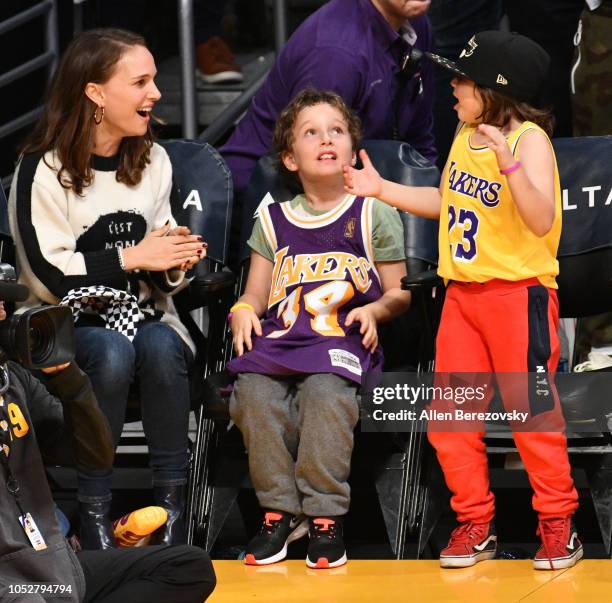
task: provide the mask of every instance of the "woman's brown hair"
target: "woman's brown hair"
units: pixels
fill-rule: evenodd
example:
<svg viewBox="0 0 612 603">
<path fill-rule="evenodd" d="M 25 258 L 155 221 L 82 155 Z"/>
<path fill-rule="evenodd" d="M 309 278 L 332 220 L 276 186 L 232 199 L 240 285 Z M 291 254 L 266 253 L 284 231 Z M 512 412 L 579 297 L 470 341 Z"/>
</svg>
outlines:
<svg viewBox="0 0 612 603">
<path fill-rule="evenodd" d="M 61 164 L 57 177 L 63 187 L 82 195 L 84 188 L 92 183 L 93 173 L 91 162 L 94 145 L 94 114 L 98 106 L 87 97 L 84 91 L 87 83 L 104 83 L 111 78 L 118 62 L 127 50 L 135 46 L 147 46 L 144 38 L 137 34 L 122 29 L 102 28 L 83 32 L 73 39 L 64 53 L 47 93 L 47 100 L 42 114 L 33 131 L 22 149 L 22 153 L 44 153 L 54 149 Z M 123 138 L 119 151 L 119 162 L 116 179 L 128 185 L 134 185 L 140 182 L 143 171 L 150 160 L 149 156 L 154 137 L 149 124 L 146 134 L 142 136 Z"/>
<path fill-rule="evenodd" d="M 520 121 L 530 121 L 539 125 L 551 138 L 554 126 L 554 119 L 550 110 L 546 109 L 538 109 L 527 103 L 513 99 L 489 88 L 484 87 L 474 84 L 480 94 L 483 104 L 483 110 L 479 118 L 483 123 L 492 125 L 502 128 L 508 125 L 512 117 Z"/>
<path fill-rule="evenodd" d="M 348 132 L 351 138 L 353 151 L 356 151 L 361 141 L 362 133 L 360 120 L 356 113 L 350 109 L 341 96 L 331 91 L 324 91 L 311 88 L 307 88 L 296 95 L 280 114 L 277 120 L 273 137 L 273 147 L 278 155 L 278 166 L 281 172 L 291 183 L 299 182 L 299 177 L 295 173 L 288 170 L 282 160 L 282 155 L 291 151 L 294 140 L 293 130 L 299 114 L 303 109 L 321 104 L 327 104 L 338 110 L 347 124 Z"/>
</svg>

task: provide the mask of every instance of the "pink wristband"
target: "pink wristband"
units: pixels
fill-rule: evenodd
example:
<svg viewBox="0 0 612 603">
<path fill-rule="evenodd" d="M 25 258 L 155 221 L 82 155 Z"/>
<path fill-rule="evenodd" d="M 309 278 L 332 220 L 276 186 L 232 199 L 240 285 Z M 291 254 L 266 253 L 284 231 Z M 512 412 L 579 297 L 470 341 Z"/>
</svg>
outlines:
<svg viewBox="0 0 612 603">
<path fill-rule="evenodd" d="M 513 164 L 508 167 L 504 169 L 500 170 L 500 174 L 505 175 L 511 174 L 511 173 L 515 171 L 521 167 L 521 162 L 517 159 Z"/>
</svg>

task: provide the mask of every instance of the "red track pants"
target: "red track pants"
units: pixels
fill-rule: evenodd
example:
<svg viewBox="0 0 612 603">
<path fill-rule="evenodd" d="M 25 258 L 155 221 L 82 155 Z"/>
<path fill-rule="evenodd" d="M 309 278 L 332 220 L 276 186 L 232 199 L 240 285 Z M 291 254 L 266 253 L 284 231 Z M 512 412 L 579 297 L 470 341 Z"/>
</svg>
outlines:
<svg viewBox="0 0 612 603">
<path fill-rule="evenodd" d="M 452 282 L 448 287 L 437 338 L 436 372 L 534 372 L 543 365 L 552 373 L 556 370 L 559 357 L 558 322 L 558 303 L 556 291 L 542 286 L 537 279 L 510 282 L 496 279 L 483 284 Z M 484 432 L 443 432 L 429 431 L 428 437 L 435 449 L 448 486 L 452 493 L 451 505 L 460 521 L 487 522 L 494 517 L 494 497 L 489 488 L 486 447 L 483 442 Z M 533 506 L 541 519 L 573 515 L 578 505 L 578 496 L 571 479 L 565 434 L 561 431 L 515 432 L 514 439 L 534 491 Z M 561 415 L 558 398 L 554 408 L 546 413 Z"/>
</svg>

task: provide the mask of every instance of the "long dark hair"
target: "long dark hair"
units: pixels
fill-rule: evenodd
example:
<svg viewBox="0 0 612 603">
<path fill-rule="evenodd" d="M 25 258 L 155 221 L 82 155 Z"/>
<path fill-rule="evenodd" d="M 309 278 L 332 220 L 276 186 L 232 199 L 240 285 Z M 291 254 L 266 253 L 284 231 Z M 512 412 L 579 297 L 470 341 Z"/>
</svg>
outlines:
<svg viewBox="0 0 612 603">
<path fill-rule="evenodd" d="M 530 121 L 538 125 L 551 137 L 553 132 L 554 124 L 554 118 L 550 110 L 537 108 L 526 102 L 516 100 L 494 90 L 475 84 L 481 96 L 483 104 L 483 110 L 479 118 L 483 123 L 493 125 L 502 128 L 510 123 L 512 117 L 520 121 Z"/>
<path fill-rule="evenodd" d="M 119 29 L 101 28 L 83 32 L 73 39 L 64 53 L 47 93 L 47 99 L 44 110 L 32 133 L 22 148 L 22 153 L 44 153 L 51 150 L 55 151 L 61 165 L 57 175 L 58 180 L 64 188 L 71 189 L 78 195 L 83 195 L 83 188 L 90 185 L 93 179 L 91 161 L 94 145 L 94 116 L 97 106 L 84 92 L 87 83 L 104 83 L 110 79 L 118 62 L 129 48 L 136 46 L 147 46 L 144 38 L 135 33 Z M 150 123 L 144 136 L 127 137 L 122 140 L 119 151 L 119 165 L 117 171 L 117 180 L 128 185 L 134 185 L 140 182 L 143 170 L 150 161 L 149 157 L 154 138 Z"/>
</svg>

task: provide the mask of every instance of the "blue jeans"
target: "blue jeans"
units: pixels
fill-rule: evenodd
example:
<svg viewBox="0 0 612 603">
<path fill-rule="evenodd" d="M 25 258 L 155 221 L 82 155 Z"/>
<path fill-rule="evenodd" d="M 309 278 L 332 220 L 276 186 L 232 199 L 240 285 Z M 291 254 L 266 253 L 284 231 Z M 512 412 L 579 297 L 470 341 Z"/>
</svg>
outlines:
<svg viewBox="0 0 612 603">
<path fill-rule="evenodd" d="M 154 486 L 185 484 L 187 480 L 188 452 L 188 419 L 190 408 L 189 369 L 194 360 L 192 352 L 173 328 L 160 322 L 150 321 L 141 324 L 132 343 L 122 334 L 102 327 L 92 326 L 76 327 L 76 362 L 90 378 L 99 404 L 110 424 L 115 447 L 119 441 L 125 420 L 127 400 L 131 385 L 135 378 L 138 382 L 144 432 L 148 442 Z M 111 471 L 78 472 L 78 497 L 83 502 L 110 500 Z"/>
</svg>

